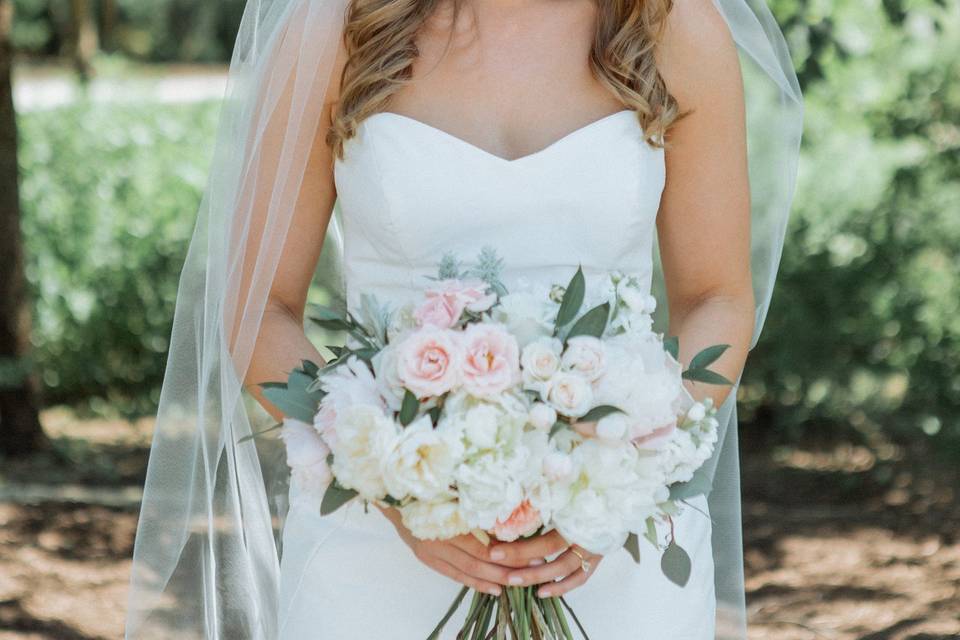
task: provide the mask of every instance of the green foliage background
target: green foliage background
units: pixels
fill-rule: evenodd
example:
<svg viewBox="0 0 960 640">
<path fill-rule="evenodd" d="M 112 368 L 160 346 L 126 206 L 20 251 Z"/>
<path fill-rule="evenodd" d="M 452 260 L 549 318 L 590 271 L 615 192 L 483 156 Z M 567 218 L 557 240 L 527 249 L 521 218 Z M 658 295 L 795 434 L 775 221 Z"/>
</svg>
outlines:
<svg viewBox="0 0 960 640">
<path fill-rule="evenodd" d="M 773 304 L 760 344 L 751 354 L 741 390 L 741 417 L 763 425 L 770 437 L 790 442 L 820 429 L 852 428 L 867 438 L 879 432 L 901 439 L 932 438 L 960 456 L 960 19 L 960 0 L 774 0 L 771 4 L 789 39 L 806 97 L 807 118 L 799 189 Z M 36 358 L 49 402 L 85 402 L 132 411 L 150 411 L 157 398 L 178 274 L 203 185 L 215 125 L 216 105 L 190 106 L 82 106 L 21 116 L 23 189 L 30 278 L 36 307 Z M 158 5 L 122 0 L 127 31 L 149 33 L 137 55 L 157 59 L 224 59 L 228 54 L 230 29 L 222 25 L 243 3 L 161 0 Z M 19 38 L 43 48 L 42 10 L 19 25 Z M 191 49 L 174 25 L 187 23 L 196 42 L 210 45 Z M 169 20 L 179 10 L 211 13 L 192 21 Z M 17 0 L 26 7 L 51 5 L 45 0 Z"/>
</svg>

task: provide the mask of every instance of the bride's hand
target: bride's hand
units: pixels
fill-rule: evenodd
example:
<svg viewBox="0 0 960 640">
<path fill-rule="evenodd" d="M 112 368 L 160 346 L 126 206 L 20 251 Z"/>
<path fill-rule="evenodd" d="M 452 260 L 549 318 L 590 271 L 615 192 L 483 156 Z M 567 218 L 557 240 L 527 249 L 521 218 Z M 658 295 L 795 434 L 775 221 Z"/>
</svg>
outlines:
<svg viewBox="0 0 960 640">
<path fill-rule="evenodd" d="M 421 540 L 413 536 L 403 524 L 399 512 L 394 508 L 381 508 L 382 512 L 392 523 L 403 540 L 411 549 L 416 557 L 427 566 L 457 582 L 479 591 L 500 596 L 501 586 L 507 584 L 507 576 L 512 569 L 490 561 L 488 548 L 473 536 L 468 534 L 441 541 Z"/>
<path fill-rule="evenodd" d="M 508 543 L 498 543 L 491 547 L 489 553 L 490 559 L 498 563 L 514 567 L 508 574 L 505 584 L 513 586 L 542 585 L 537 592 L 538 597 L 552 597 L 561 596 L 573 589 L 584 584 L 594 572 L 602 556 L 592 554 L 575 545 L 571 545 L 555 530 L 545 534 Z M 545 562 L 543 558 L 561 552 L 553 561 Z"/>
</svg>

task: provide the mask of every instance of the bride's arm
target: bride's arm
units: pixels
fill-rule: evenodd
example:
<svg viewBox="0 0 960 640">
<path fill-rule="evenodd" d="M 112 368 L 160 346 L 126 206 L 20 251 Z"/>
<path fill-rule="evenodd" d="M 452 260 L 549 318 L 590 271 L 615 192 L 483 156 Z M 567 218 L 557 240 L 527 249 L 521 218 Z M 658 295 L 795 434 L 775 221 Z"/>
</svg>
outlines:
<svg viewBox="0 0 960 640">
<path fill-rule="evenodd" d="M 679 337 L 681 362 L 688 363 L 697 352 L 710 345 L 724 343 L 732 346 L 711 368 L 735 381 L 745 362 L 754 325 L 754 303 L 750 270 L 750 195 L 748 178 L 743 86 L 736 49 L 723 19 L 708 1 L 678 1 L 659 55 L 659 66 L 669 89 L 686 115 L 670 129 L 666 154 L 667 178 L 657 222 L 660 251 L 666 284 L 670 321 L 669 334 Z M 711 396 L 718 406 L 730 392 L 729 387 L 687 381 L 688 388 L 697 400 Z"/>
<path fill-rule="evenodd" d="M 685 0 L 675 2 L 659 52 L 658 65 L 671 93 L 688 114 L 671 128 L 666 155 L 667 180 L 657 222 L 661 254 L 666 280 L 671 321 L 670 334 L 680 336 L 681 360 L 687 362 L 701 348 L 723 342 L 732 346 L 711 368 L 736 380 L 744 362 L 753 327 L 754 308 L 749 266 L 749 188 L 747 176 L 743 89 L 736 49 L 723 19 L 708 0 Z M 546 565 L 512 571 L 507 579 L 525 585 L 559 582 L 542 586 L 538 594 L 558 596 L 584 584 L 590 576 L 580 568 L 580 557 L 568 550 Z M 539 537 L 492 546 L 490 550 L 502 564 L 519 567 L 569 547 L 555 531 Z M 719 403 L 730 391 L 725 387 L 695 383 L 688 388 L 699 400 L 710 394 Z M 590 556 L 592 568 L 600 559 Z"/>
</svg>

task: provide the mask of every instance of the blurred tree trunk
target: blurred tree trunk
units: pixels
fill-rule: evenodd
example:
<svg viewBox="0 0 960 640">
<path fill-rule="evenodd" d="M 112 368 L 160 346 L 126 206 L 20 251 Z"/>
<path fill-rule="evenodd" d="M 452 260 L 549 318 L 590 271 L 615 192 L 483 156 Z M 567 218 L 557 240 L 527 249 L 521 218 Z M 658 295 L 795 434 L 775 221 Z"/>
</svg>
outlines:
<svg viewBox="0 0 960 640">
<path fill-rule="evenodd" d="M 21 240 L 17 155 L 17 129 L 13 102 L 11 73 L 13 52 L 10 38 L 13 16 L 13 0 L 0 0 L 0 254 L 3 258 L 0 270 L 0 372 L 7 372 L 0 380 L 0 453 L 15 455 L 33 452 L 44 448 L 47 443 L 39 421 L 34 383 L 24 364 L 29 346 L 30 313 L 26 297 L 26 288 Z"/>
<path fill-rule="evenodd" d="M 91 61 L 99 49 L 99 37 L 96 20 L 90 0 L 70 0 L 71 12 L 71 55 L 76 71 L 84 81 L 89 80 L 92 75 Z"/>
<path fill-rule="evenodd" d="M 116 0 L 101 0 L 100 5 L 101 9 L 100 34 L 100 48 L 108 51 L 112 51 L 116 48 L 115 33 L 117 22 L 117 9 Z"/>
</svg>

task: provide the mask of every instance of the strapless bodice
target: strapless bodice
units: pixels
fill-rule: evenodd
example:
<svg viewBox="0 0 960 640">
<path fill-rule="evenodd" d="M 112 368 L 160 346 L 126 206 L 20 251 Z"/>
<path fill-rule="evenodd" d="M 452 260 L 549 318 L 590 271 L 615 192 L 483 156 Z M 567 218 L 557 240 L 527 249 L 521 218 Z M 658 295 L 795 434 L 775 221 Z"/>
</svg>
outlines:
<svg viewBox="0 0 960 640">
<path fill-rule="evenodd" d="M 355 309 L 362 292 L 399 303 L 429 284 L 424 276 L 435 275 L 438 261 L 447 251 L 471 261 L 485 245 L 495 249 L 504 262 L 503 282 L 508 286 L 565 284 L 578 264 L 588 277 L 614 269 L 635 273 L 650 281 L 655 222 L 665 179 L 664 150 L 648 146 L 634 111 L 623 110 L 590 123 L 534 153 L 512 160 L 502 158 L 441 130 L 411 118 L 386 111 L 364 119 L 355 137 L 345 142 L 344 155 L 334 167 L 343 232 L 343 266 L 348 305 Z"/>
</svg>

